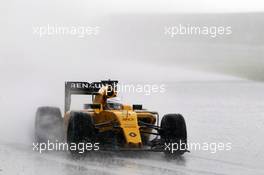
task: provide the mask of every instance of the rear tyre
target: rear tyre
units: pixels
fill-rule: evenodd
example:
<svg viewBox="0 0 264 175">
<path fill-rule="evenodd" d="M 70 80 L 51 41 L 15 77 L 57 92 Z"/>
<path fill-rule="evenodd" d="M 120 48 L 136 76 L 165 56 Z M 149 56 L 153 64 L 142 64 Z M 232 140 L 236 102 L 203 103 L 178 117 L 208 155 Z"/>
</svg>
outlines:
<svg viewBox="0 0 264 175">
<path fill-rule="evenodd" d="M 184 154 L 187 150 L 187 134 L 186 125 L 184 117 L 180 114 L 167 114 L 162 118 L 161 125 L 161 133 L 160 133 L 162 141 L 163 141 L 164 145 L 170 145 L 169 149 L 164 148 L 164 153 L 169 156 L 174 155 L 178 156 Z"/>
<path fill-rule="evenodd" d="M 90 145 L 92 148 L 95 141 L 95 129 L 93 119 L 89 114 L 80 112 L 71 112 L 67 131 L 67 141 L 70 148 L 69 149 L 71 153 L 75 155 L 79 155 L 80 153 L 84 153 L 88 150 L 84 151 L 83 147 L 86 148 L 86 145 Z M 78 147 L 78 145 L 81 145 L 81 147 Z M 72 145 L 76 145 L 76 148 L 74 146 Z M 75 149 L 71 149 L 72 148 L 73 148 Z"/>
<path fill-rule="evenodd" d="M 61 113 L 59 108 L 55 107 L 39 107 L 37 110 L 35 118 L 35 138 L 36 142 L 41 143 L 53 142 L 60 141 L 62 140 L 63 130 L 63 121 Z"/>
</svg>

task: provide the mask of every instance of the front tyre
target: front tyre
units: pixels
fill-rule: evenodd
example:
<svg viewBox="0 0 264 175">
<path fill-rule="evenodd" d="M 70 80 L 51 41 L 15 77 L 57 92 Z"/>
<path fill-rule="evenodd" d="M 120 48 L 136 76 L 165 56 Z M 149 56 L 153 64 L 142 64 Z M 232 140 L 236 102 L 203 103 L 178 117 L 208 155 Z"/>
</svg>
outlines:
<svg viewBox="0 0 264 175">
<path fill-rule="evenodd" d="M 164 151 L 165 155 L 170 155 L 168 156 L 174 155 L 178 156 L 184 154 L 187 150 L 187 136 L 186 123 L 184 117 L 180 114 L 168 114 L 163 116 L 161 123 L 161 133 L 160 133 L 162 141 L 164 144 L 165 145 L 171 145 L 168 147 L 164 148 Z"/>
</svg>

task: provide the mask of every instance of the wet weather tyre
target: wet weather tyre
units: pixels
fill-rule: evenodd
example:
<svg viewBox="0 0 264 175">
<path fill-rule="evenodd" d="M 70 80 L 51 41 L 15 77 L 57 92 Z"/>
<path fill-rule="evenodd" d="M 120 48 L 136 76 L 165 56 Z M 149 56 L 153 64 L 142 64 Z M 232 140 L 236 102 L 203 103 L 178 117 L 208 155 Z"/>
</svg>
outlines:
<svg viewBox="0 0 264 175">
<path fill-rule="evenodd" d="M 187 134 L 186 123 L 184 117 L 180 114 L 168 114 L 163 116 L 161 123 L 161 138 L 164 144 L 169 145 L 171 149 L 164 149 L 164 153 L 167 155 L 181 155 L 185 153 L 187 149 Z M 173 153 L 172 150 L 172 145 L 174 144 L 173 149 Z"/>
<path fill-rule="evenodd" d="M 43 143 L 60 141 L 62 140 L 63 130 L 63 121 L 61 113 L 59 108 L 55 107 L 50 107 L 44 106 L 46 107 L 39 107 L 36 112 L 35 119 L 35 141 L 39 143 Z"/>
<path fill-rule="evenodd" d="M 89 144 L 93 144 L 95 140 L 95 129 L 93 119 L 89 114 L 80 112 L 71 112 L 67 131 L 67 141 L 70 146 L 73 145 L 77 145 L 80 143 L 84 143 L 84 144 L 88 143 Z M 73 154 L 78 154 L 80 151 L 76 149 L 76 150 L 69 149 L 69 151 Z"/>
</svg>

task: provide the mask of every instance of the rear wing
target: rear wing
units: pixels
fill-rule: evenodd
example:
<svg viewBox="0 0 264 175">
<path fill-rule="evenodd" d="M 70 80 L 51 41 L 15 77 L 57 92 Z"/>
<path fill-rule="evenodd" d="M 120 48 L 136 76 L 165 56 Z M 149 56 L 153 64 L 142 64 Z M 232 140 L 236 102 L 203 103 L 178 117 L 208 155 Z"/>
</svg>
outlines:
<svg viewBox="0 0 264 175">
<path fill-rule="evenodd" d="M 65 112 L 69 111 L 70 110 L 71 100 L 71 95 L 90 95 L 94 95 L 98 94 L 98 91 L 104 86 L 105 86 L 109 85 L 116 89 L 117 88 L 116 84 L 117 86 L 118 81 L 114 80 L 103 80 L 100 82 L 91 82 L 93 83 L 85 82 L 70 82 L 72 81 L 65 82 Z"/>
</svg>

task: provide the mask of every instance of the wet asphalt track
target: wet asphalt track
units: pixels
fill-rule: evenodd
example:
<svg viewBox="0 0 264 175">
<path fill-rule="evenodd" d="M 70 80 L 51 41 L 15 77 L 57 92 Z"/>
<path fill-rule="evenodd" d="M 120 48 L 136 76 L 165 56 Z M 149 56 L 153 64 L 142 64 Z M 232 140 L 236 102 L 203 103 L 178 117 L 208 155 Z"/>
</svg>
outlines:
<svg viewBox="0 0 264 175">
<path fill-rule="evenodd" d="M 177 111 L 181 112 L 186 118 L 188 130 L 189 140 L 193 142 L 232 142 L 232 151 L 221 151 L 214 153 L 207 151 L 192 151 L 177 159 L 168 159 L 161 153 L 97 153 L 78 160 L 74 159 L 66 152 L 51 152 L 39 154 L 38 152 L 33 152 L 30 144 L 21 144 L 11 141 L 0 141 L 0 174 L 3 175 L 20 174 L 18 175 L 53 174 L 70 175 L 77 174 L 81 175 L 86 174 L 152 174 L 150 175 L 159 174 L 188 175 L 197 174 L 212 175 L 232 174 L 247 175 L 251 174 L 258 175 L 264 174 L 264 169 L 262 165 L 264 161 L 264 154 L 263 149 L 264 143 L 263 139 L 264 131 L 263 123 L 264 111 L 264 84 L 245 81 L 241 82 L 183 83 L 178 83 L 169 85 L 166 94 L 150 96 L 144 98 L 144 105 L 152 109 L 160 109 L 161 114 L 168 112 Z M 133 97 L 129 97 L 131 101 L 141 97 L 133 93 Z M 159 99 L 153 103 L 154 99 Z"/>
</svg>

